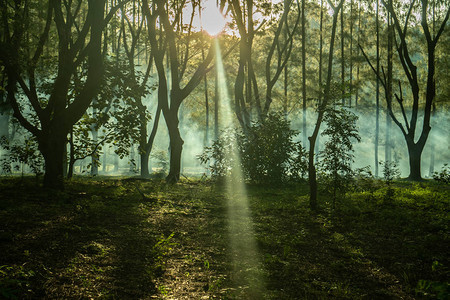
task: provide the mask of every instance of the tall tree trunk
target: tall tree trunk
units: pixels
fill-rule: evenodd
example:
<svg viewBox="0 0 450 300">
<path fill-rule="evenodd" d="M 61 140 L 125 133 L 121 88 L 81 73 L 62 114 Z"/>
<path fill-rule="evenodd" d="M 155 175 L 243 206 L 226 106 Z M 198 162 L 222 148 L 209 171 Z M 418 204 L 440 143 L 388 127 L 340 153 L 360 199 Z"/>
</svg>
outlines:
<svg viewBox="0 0 450 300">
<path fill-rule="evenodd" d="M 431 137 L 430 144 L 430 152 L 431 152 L 430 156 L 429 175 L 430 179 L 432 177 L 434 173 L 435 157 L 435 140 L 432 135 Z M 437 105 L 433 104 L 432 115 L 433 119 L 435 117 L 436 111 L 436 106 Z"/>
<path fill-rule="evenodd" d="M 380 82 L 377 75 L 376 77 L 376 117 L 375 140 L 375 177 L 379 177 L 379 152 L 378 154 L 379 146 L 379 117 L 380 113 L 379 96 L 380 96 L 379 92 L 379 88 Z M 377 5 L 376 10 L 376 66 L 377 74 L 381 73 L 380 72 L 380 66 L 379 31 L 379 1 L 377 0 L 376 5 Z"/>
<path fill-rule="evenodd" d="M 321 105 L 323 96 L 323 84 L 322 80 L 323 60 L 323 0 L 321 0 L 320 5 L 320 27 L 319 32 L 320 30 L 319 47 L 319 86 L 318 105 L 318 109 Z M 319 134 L 316 138 L 315 152 L 318 153 L 320 148 L 320 136 Z M 318 157 L 316 154 L 316 164 L 318 161 Z M 305 146 L 306 148 L 306 143 Z"/>
<path fill-rule="evenodd" d="M 342 93 L 341 91 L 342 102 L 342 106 L 345 106 L 345 62 L 344 43 L 344 14 L 342 11 L 340 18 L 340 32 L 341 52 L 341 85 Z"/>
<path fill-rule="evenodd" d="M 303 101 L 302 105 L 303 119 L 302 121 L 303 125 L 303 142 L 305 146 L 307 143 L 307 135 L 306 112 L 306 100 L 307 102 L 306 95 L 306 29 L 305 8 L 305 4 L 306 0 L 302 0 L 302 17 L 301 15 L 302 22 L 301 26 L 302 34 L 302 95 Z"/>
<path fill-rule="evenodd" d="M 340 0 L 339 4 L 336 8 L 329 0 L 329 4 L 334 9 L 333 16 L 332 30 L 330 42 L 330 47 L 328 61 L 328 67 L 327 78 L 324 95 L 324 99 L 319 107 L 317 120 L 312 134 L 309 138 L 310 145 L 309 149 L 308 160 L 308 173 L 309 177 L 310 197 L 310 206 L 312 210 L 317 210 L 317 177 L 316 168 L 314 163 L 314 159 L 315 153 L 314 154 L 316 140 L 319 133 L 320 127 L 324 116 L 325 110 L 327 106 L 330 99 L 330 93 L 332 72 L 333 60 L 333 54 L 336 31 L 337 23 L 338 16 L 343 4 L 343 0 Z"/>
<path fill-rule="evenodd" d="M 353 86 L 353 0 L 350 0 L 350 36 L 349 65 L 349 107 L 352 107 Z"/>
<path fill-rule="evenodd" d="M 359 89 L 360 69 L 360 64 L 361 63 L 357 62 L 356 80 L 357 84 L 355 95 L 355 106 L 358 106 L 359 94 Z M 360 39 L 361 33 L 360 35 L 361 29 L 361 0 L 359 0 L 358 9 L 358 29 L 357 44 L 360 45 Z M 357 54 L 358 58 L 360 55 L 360 50 L 358 46 Z"/>
<path fill-rule="evenodd" d="M 388 10 L 387 20 L 388 20 L 387 24 L 388 28 L 387 27 L 388 33 L 388 43 L 387 72 L 387 101 L 392 104 L 392 100 L 393 76 L 393 29 L 390 12 Z M 392 158 L 391 155 L 391 132 L 392 122 L 390 114 L 386 111 L 386 129 L 385 152 L 385 162 L 390 162 Z"/>
<path fill-rule="evenodd" d="M 219 138 L 219 94 L 218 77 L 218 73 L 216 70 L 215 75 L 215 86 L 214 105 L 214 139 L 217 141 Z"/>
</svg>

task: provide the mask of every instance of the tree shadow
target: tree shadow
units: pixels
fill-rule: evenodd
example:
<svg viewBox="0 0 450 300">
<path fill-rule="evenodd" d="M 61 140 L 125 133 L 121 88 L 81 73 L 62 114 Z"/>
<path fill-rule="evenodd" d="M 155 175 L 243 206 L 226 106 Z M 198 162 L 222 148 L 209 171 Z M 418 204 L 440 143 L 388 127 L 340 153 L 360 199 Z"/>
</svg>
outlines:
<svg viewBox="0 0 450 300">
<path fill-rule="evenodd" d="M 0 253 L 4 253 L 0 259 L 0 264 L 5 272 L 0 279 L 0 290 L 5 297 L 30 298 L 88 298 L 92 297 L 133 298 L 149 297 L 156 294 L 155 279 L 158 275 L 154 266 L 159 255 L 154 246 L 157 242 L 157 235 L 147 223 L 148 211 L 142 208 L 139 196 L 131 186 L 111 181 L 99 183 L 68 185 L 65 192 L 46 191 L 31 185 L 27 187 L 27 192 L 19 192 L 12 186 L 2 190 L 2 203 L 8 203 L 2 206 Z"/>
</svg>

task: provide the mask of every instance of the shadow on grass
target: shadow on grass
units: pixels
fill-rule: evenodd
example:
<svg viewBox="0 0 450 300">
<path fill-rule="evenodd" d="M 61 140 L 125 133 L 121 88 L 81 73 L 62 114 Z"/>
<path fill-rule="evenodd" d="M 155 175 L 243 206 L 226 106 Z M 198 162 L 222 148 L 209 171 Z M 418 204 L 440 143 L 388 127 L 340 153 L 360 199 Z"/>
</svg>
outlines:
<svg viewBox="0 0 450 300">
<path fill-rule="evenodd" d="M 69 183 L 64 192 L 47 192 L 30 183 L 22 183 L 27 192 L 17 191 L 17 184 L 14 180 L 8 183 L 2 182 L 2 204 L 0 212 L 0 238 L 2 242 L 0 246 L 0 253 L 5 253 L 0 258 L 0 295 L 4 298 L 96 298 L 100 297 L 124 299 L 148 297 L 157 293 L 154 281 L 163 272 L 155 267 L 157 260 L 161 258 L 155 245 L 158 241 L 158 235 L 151 230 L 146 222 L 150 212 L 143 207 L 132 185 L 125 185 L 119 181 L 97 182 L 86 184 L 81 182 Z"/>
</svg>

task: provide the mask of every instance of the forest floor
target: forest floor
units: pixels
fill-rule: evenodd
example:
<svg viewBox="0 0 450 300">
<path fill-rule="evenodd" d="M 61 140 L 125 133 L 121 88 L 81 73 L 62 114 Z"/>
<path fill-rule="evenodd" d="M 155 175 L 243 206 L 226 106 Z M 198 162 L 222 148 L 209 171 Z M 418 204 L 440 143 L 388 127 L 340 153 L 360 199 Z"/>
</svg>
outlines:
<svg viewBox="0 0 450 300">
<path fill-rule="evenodd" d="M 368 190 L 350 193 L 337 202 L 336 209 L 332 210 L 325 196 L 321 195 L 320 210 L 314 214 L 308 207 L 307 184 L 276 188 L 246 185 L 255 242 L 261 267 L 259 271 L 265 292 L 254 295 L 249 285 L 236 279 L 230 256 L 232 246 L 228 224 L 230 217 L 224 187 L 210 182 L 186 179 L 174 186 L 165 185 L 163 181 L 98 177 L 93 179 L 76 178 L 67 183 L 63 193 L 41 189 L 33 178 L 0 178 L 0 298 L 21 299 L 33 298 L 64 299 L 285 299 L 403 299 L 434 298 L 449 299 L 450 250 L 450 187 L 432 182 L 420 183 L 396 182 L 390 200 L 382 182 L 373 182 Z"/>
</svg>

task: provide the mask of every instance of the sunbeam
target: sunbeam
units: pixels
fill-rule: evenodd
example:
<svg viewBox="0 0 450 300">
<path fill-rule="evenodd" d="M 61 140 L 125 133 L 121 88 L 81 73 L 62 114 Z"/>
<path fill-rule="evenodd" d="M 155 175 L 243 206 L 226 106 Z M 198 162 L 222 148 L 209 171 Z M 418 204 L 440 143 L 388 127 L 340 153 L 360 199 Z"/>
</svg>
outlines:
<svg viewBox="0 0 450 300">
<path fill-rule="evenodd" d="M 244 182 L 243 174 L 240 163 L 240 157 L 237 149 L 236 140 L 234 140 L 233 151 L 225 151 L 233 156 L 230 159 L 233 163 L 231 175 L 226 177 L 227 214 L 231 256 L 233 267 L 233 275 L 232 280 L 236 285 L 239 296 L 244 296 L 250 299 L 257 299 L 262 297 L 264 293 L 264 284 L 263 267 L 260 261 L 259 256 L 258 248 L 256 244 L 255 235 L 251 218 L 249 203 Z M 221 118 L 219 122 L 221 128 L 234 128 L 229 94 L 227 89 L 226 78 L 219 44 L 217 39 L 215 39 L 216 57 L 216 67 L 218 79 L 218 86 L 221 114 Z"/>
</svg>

